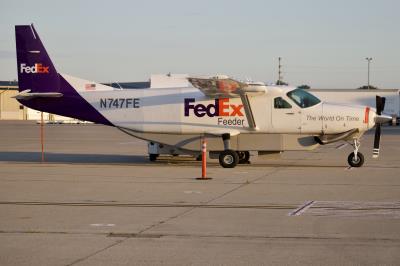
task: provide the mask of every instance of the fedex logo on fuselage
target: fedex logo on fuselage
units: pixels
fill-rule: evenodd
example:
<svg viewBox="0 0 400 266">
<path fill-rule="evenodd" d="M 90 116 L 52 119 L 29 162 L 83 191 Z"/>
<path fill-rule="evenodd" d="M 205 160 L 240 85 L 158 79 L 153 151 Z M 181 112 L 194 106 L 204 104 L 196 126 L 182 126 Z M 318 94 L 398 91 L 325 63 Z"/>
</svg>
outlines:
<svg viewBox="0 0 400 266">
<path fill-rule="evenodd" d="M 184 98 L 184 116 L 190 116 L 190 110 L 192 110 L 196 117 L 202 117 L 206 115 L 209 117 L 222 116 L 243 116 L 242 110 L 243 106 L 242 104 L 237 104 L 239 105 L 229 103 L 229 98 L 225 98 L 215 99 L 214 104 L 210 104 L 206 105 L 202 104 L 194 104 L 196 99 L 192 98 Z"/>
<path fill-rule="evenodd" d="M 20 73 L 32 73 L 37 74 L 35 73 L 42 74 L 48 74 L 49 72 L 49 67 L 44 66 L 40 63 L 37 63 L 33 66 L 28 66 L 24 63 L 20 64 Z"/>
</svg>

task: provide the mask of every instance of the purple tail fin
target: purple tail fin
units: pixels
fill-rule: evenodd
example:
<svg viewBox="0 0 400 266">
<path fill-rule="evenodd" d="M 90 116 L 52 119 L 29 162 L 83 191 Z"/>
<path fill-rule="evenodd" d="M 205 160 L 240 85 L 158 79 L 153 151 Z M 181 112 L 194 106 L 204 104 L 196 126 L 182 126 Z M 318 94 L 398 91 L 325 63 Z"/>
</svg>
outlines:
<svg viewBox="0 0 400 266">
<path fill-rule="evenodd" d="M 16 38 L 17 60 L 19 88 L 20 91 L 30 90 L 27 98 L 17 98 L 19 102 L 28 107 L 38 110 L 51 113 L 107 125 L 113 125 L 106 118 L 81 96 L 61 74 L 58 74 L 45 49 L 33 25 L 17 25 L 15 28 Z M 57 91 L 62 97 L 51 97 L 48 95 L 54 95 Z M 28 96 L 30 95 L 41 94 L 41 97 Z"/>
<path fill-rule="evenodd" d="M 22 91 L 29 89 L 33 92 L 59 92 L 59 76 L 37 33 L 32 24 L 32 25 L 19 25 L 15 26 L 16 41 L 17 59 L 19 90 Z"/>
</svg>

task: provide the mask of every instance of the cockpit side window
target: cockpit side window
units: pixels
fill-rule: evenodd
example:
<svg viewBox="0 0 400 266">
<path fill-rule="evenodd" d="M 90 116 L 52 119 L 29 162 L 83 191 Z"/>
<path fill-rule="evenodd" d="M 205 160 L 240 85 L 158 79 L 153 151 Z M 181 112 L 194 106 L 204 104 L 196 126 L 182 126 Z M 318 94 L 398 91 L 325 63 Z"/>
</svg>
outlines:
<svg viewBox="0 0 400 266">
<path fill-rule="evenodd" d="M 274 98 L 274 108 L 277 109 L 289 109 L 293 107 L 285 100 L 281 97 L 276 97 L 278 98 Z"/>
<path fill-rule="evenodd" d="M 304 108 L 310 107 L 315 105 L 321 102 L 318 98 L 302 89 L 297 88 L 297 89 L 294 90 L 287 93 L 287 96 L 295 102 L 299 107 Z"/>
</svg>

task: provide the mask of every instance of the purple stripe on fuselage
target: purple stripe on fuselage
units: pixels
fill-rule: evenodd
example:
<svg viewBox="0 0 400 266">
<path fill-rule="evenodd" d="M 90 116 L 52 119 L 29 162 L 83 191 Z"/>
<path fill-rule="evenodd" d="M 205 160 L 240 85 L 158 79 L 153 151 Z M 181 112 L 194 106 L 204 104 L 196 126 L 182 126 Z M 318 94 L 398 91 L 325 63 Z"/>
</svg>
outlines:
<svg viewBox="0 0 400 266">
<path fill-rule="evenodd" d="M 34 98 L 27 100 L 19 100 L 20 103 L 28 107 L 38 110 L 50 113 L 74 118 L 78 119 L 106 125 L 113 126 L 113 124 L 109 121 L 98 111 L 79 94 L 60 74 L 58 74 L 59 80 L 59 91 L 64 95 L 58 98 Z"/>
</svg>

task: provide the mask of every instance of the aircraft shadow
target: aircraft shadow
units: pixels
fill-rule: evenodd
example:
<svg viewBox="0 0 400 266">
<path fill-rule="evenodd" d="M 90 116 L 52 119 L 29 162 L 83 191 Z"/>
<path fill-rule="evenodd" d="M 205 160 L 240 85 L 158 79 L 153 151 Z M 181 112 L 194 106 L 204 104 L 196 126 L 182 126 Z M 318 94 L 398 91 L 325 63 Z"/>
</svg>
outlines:
<svg viewBox="0 0 400 266">
<path fill-rule="evenodd" d="M 45 163 L 70 163 L 93 164 L 101 163 L 110 164 L 138 164 L 149 163 L 147 156 L 131 155 L 98 154 L 81 154 L 65 153 L 61 153 L 45 152 Z M 41 162 L 41 152 L 0 152 L 0 161 L 5 162 L 29 162 L 33 163 L 37 162 Z"/>
<path fill-rule="evenodd" d="M 200 166 L 201 163 L 190 157 L 159 157 L 156 162 L 150 162 L 147 155 L 127 155 L 105 154 L 83 154 L 47 152 L 45 155 L 45 163 L 82 164 L 109 164 L 132 165 L 165 165 L 188 166 Z M 293 163 L 293 160 L 284 161 L 286 160 L 273 160 L 271 161 L 260 161 L 250 164 L 238 165 L 238 167 L 242 166 L 259 167 L 274 167 L 278 168 L 297 167 L 307 167 L 342 168 L 346 165 L 329 165 L 329 163 L 323 164 L 308 163 L 304 162 L 298 163 Z M 0 162 L 29 163 L 41 163 L 41 152 L 0 152 Z M 211 167 L 220 167 L 217 160 L 207 161 L 207 165 Z"/>
</svg>

